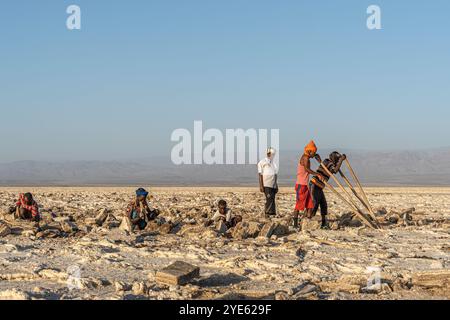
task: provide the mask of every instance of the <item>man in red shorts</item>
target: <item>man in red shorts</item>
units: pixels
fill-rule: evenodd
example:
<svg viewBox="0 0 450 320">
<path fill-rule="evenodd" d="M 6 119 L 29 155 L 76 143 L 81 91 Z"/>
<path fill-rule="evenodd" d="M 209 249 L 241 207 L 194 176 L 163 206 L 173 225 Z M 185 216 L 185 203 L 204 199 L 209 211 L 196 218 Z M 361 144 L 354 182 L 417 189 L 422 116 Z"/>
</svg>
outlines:
<svg viewBox="0 0 450 320">
<path fill-rule="evenodd" d="M 308 145 L 305 147 L 304 152 L 299 162 L 297 170 L 297 179 L 295 188 L 296 192 L 296 204 L 293 216 L 293 224 L 295 228 L 298 228 L 299 212 L 302 211 L 306 212 L 306 216 L 310 218 L 312 213 L 314 206 L 313 200 L 308 186 L 309 182 L 309 178 L 310 174 L 317 176 L 322 179 L 320 173 L 311 170 L 310 163 L 310 158 L 316 158 L 320 162 L 320 157 L 317 153 L 317 148 L 314 141 L 310 141 Z"/>
</svg>

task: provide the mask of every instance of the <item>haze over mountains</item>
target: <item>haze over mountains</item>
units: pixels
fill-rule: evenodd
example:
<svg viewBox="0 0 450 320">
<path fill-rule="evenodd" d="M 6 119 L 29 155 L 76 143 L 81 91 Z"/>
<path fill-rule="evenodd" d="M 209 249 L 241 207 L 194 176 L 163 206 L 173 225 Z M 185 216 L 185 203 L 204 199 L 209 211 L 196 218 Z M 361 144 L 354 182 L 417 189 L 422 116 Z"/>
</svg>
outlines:
<svg viewBox="0 0 450 320">
<path fill-rule="evenodd" d="M 98 185 L 109 184 L 132 185 L 201 185 L 251 185 L 257 182 L 256 165 L 173 165 L 168 157 L 153 157 L 146 159 L 123 161 L 21 161 L 6 163 L 0 163 L 0 185 Z M 387 151 L 383 152 L 350 150 L 341 150 L 348 155 L 355 170 L 363 183 L 367 185 L 427 185 L 446 186 L 450 185 L 450 147 L 415 151 Z M 280 156 L 280 185 L 291 185 L 295 184 L 296 169 L 299 153 L 291 151 L 281 151 Z M 323 158 L 332 150 L 320 150 Z M 318 165 L 313 161 L 313 169 Z"/>
</svg>

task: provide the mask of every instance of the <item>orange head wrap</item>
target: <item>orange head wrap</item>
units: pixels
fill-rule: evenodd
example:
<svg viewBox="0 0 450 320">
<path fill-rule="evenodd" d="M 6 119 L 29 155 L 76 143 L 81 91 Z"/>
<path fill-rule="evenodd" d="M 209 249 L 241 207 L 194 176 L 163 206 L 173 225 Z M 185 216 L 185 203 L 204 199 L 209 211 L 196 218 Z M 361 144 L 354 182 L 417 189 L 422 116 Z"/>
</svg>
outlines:
<svg viewBox="0 0 450 320">
<path fill-rule="evenodd" d="M 304 152 L 306 155 L 310 155 L 312 153 L 313 155 L 317 153 L 317 148 L 313 140 L 311 140 L 306 147 L 305 146 Z"/>
</svg>

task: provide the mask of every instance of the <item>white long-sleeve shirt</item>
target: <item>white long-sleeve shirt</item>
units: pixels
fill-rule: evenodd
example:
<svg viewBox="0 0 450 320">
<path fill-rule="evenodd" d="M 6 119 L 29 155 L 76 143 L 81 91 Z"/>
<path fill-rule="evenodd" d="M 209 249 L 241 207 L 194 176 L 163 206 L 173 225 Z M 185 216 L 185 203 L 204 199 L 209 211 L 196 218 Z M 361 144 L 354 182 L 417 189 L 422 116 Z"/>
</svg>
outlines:
<svg viewBox="0 0 450 320">
<path fill-rule="evenodd" d="M 217 221 L 221 219 L 219 218 L 225 217 L 226 221 L 227 222 L 231 222 L 232 216 L 233 218 L 232 210 L 227 208 L 226 211 L 225 216 L 223 215 L 217 210 L 214 214 L 212 218 L 213 221 Z"/>
<path fill-rule="evenodd" d="M 264 187 L 275 188 L 276 188 L 276 179 L 275 177 L 278 173 L 278 168 L 274 161 L 273 160 L 266 157 L 258 163 L 258 173 L 262 175 L 263 177 L 263 183 Z"/>
</svg>

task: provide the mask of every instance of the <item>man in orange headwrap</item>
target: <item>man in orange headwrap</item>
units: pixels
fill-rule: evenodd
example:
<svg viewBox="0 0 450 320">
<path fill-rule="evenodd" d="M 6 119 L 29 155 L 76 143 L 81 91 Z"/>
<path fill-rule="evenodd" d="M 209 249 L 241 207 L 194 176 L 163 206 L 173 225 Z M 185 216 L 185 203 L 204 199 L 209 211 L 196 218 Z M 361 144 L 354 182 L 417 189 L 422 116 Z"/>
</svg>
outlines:
<svg viewBox="0 0 450 320">
<path fill-rule="evenodd" d="M 310 174 L 311 174 L 320 178 L 318 179 L 322 179 L 321 174 L 312 170 L 310 166 L 310 158 L 316 158 L 319 162 L 321 161 L 320 157 L 317 153 L 317 147 L 312 139 L 304 149 L 304 153 L 301 158 L 298 165 L 297 172 L 297 179 L 295 188 L 296 192 L 296 204 L 293 216 L 294 226 L 296 228 L 298 228 L 299 211 L 305 211 L 307 216 L 307 217 L 311 218 L 311 213 L 314 206 L 313 200 L 308 186 L 309 182 L 309 178 Z"/>
</svg>

